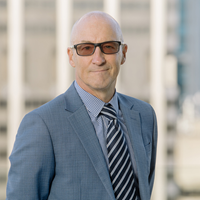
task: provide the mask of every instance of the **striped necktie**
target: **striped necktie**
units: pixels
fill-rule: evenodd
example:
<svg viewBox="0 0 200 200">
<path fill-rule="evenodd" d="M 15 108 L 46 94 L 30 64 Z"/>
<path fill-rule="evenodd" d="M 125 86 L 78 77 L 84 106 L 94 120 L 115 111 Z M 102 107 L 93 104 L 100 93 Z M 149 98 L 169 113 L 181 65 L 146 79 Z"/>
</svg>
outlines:
<svg viewBox="0 0 200 200">
<path fill-rule="evenodd" d="M 126 143 L 125 138 L 118 122 L 115 109 L 109 104 L 107 105 L 104 105 L 103 110 L 102 108 L 101 114 L 103 115 L 109 120 L 107 132 L 107 149 L 109 165 L 109 169 L 110 177 L 115 196 L 117 200 L 139 200 L 139 194 L 137 186 L 136 188 L 134 173 L 129 154 L 128 148 Z"/>
</svg>

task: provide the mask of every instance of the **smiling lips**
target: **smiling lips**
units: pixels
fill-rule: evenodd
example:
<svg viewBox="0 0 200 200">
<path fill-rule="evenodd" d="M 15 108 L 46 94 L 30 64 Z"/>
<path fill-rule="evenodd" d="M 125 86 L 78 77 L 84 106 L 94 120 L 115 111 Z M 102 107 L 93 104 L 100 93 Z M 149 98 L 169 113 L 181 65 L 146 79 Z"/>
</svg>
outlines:
<svg viewBox="0 0 200 200">
<path fill-rule="evenodd" d="M 90 72 L 100 73 L 103 72 L 110 70 L 108 69 L 99 69 L 101 70 L 96 70 Z"/>
</svg>

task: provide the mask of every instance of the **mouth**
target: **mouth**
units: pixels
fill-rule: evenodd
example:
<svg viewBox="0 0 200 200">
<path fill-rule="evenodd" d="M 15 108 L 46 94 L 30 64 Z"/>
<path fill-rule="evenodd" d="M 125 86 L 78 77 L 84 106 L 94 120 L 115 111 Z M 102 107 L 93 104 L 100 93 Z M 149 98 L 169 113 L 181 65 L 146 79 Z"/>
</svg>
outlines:
<svg viewBox="0 0 200 200">
<path fill-rule="evenodd" d="M 102 73 L 108 71 L 110 69 L 103 69 L 99 70 L 95 70 L 91 72 L 98 73 Z"/>
</svg>

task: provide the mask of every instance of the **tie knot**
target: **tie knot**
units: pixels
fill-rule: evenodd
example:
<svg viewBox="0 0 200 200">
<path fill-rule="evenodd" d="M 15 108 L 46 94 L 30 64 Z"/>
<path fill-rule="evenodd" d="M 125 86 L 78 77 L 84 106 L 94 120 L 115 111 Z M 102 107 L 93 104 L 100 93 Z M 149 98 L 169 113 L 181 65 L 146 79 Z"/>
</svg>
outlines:
<svg viewBox="0 0 200 200">
<path fill-rule="evenodd" d="M 111 104 L 107 104 L 106 106 L 105 104 L 101 111 L 102 116 L 103 115 L 110 120 L 118 119 L 117 118 L 116 111 L 115 110 L 112 106 Z"/>
</svg>

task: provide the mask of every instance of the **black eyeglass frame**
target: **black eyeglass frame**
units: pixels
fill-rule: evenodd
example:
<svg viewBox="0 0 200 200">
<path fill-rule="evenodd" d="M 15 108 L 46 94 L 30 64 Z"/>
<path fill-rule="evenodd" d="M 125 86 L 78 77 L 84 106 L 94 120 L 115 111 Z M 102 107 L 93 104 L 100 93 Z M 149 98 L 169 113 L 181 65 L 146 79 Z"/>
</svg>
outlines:
<svg viewBox="0 0 200 200">
<path fill-rule="evenodd" d="M 98 43 L 92 43 L 88 42 L 86 43 L 82 43 L 76 44 L 72 46 L 69 47 L 72 49 L 74 49 L 72 48 L 76 49 L 76 51 L 77 55 L 82 56 L 88 56 L 93 55 L 96 49 L 96 47 L 99 47 L 102 53 L 107 54 L 114 54 L 118 53 L 121 45 L 124 45 L 124 43 L 120 41 L 104 41 L 106 42 Z M 77 46 L 82 44 L 93 44 L 94 45 L 94 49 L 92 53 L 87 55 L 80 55 L 77 50 Z M 119 45 L 118 51 L 114 53 L 105 53 L 103 50 L 101 45 L 106 43 L 110 43 L 108 42 L 117 42 Z"/>
</svg>

